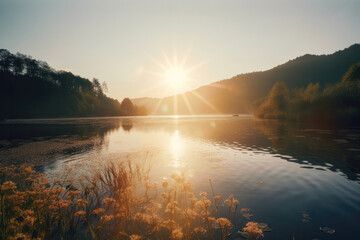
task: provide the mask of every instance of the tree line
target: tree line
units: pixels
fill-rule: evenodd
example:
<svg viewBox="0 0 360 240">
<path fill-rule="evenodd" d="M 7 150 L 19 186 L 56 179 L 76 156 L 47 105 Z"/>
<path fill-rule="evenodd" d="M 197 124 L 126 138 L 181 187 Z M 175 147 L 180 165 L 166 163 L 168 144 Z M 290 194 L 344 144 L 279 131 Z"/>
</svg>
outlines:
<svg viewBox="0 0 360 240">
<path fill-rule="evenodd" d="M 117 100 L 106 96 L 107 86 L 105 82 L 101 83 L 96 77 L 91 81 L 87 79 L 66 71 L 58 71 L 48 65 L 46 62 L 34 59 L 30 56 L 19 53 L 13 54 L 4 49 L 0 49 L 0 118 L 28 118 L 51 117 L 74 117 L 99 116 L 146 115 L 146 110 L 131 103 L 130 99 L 126 98 L 121 103 Z"/>
<path fill-rule="evenodd" d="M 284 82 L 277 82 L 270 91 L 267 97 L 261 98 L 254 102 L 253 107 L 255 116 L 261 118 L 288 119 L 306 121 L 310 122 L 329 123 L 337 122 L 344 123 L 359 123 L 360 119 L 360 62 L 351 66 L 346 73 L 338 83 L 323 87 L 318 83 L 309 83 L 306 88 L 297 88 L 290 91 Z"/>
</svg>

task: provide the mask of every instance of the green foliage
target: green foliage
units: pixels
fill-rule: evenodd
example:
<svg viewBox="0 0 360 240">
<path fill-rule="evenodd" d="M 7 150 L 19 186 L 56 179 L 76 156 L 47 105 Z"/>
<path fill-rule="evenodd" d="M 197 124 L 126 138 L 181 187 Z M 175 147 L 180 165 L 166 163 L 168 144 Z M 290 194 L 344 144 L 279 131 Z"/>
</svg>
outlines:
<svg viewBox="0 0 360 240">
<path fill-rule="evenodd" d="M 70 72 L 62 71 L 57 71 L 50 67 L 47 63 L 33 59 L 29 56 L 24 55 L 19 53 L 13 54 L 6 50 L 0 48 L 0 118 L 28 118 L 51 117 L 73 117 L 96 116 L 112 116 L 127 115 L 128 113 L 122 112 L 119 101 L 108 97 L 103 93 L 107 91 L 107 86 L 105 82 L 100 84 L 99 80 L 94 78 L 92 82 L 87 79 L 77 76 Z M 136 114 L 136 111 L 131 112 Z"/>
<path fill-rule="evenodd" d="M 274 85 L 267 98 L 259 100 L 254 103 L 255 110 L 254 115 L 260 118 L 266 118 L 289 119 L 314 122 L 332 122 L 357 123 L 360 119 L 360 63 L 356 63 L 350 67 L 340 82 L 321 89 L 319 83 L 309 83 L 306 88 L 295 89 L 289 92 L 285 84 L 279 82 Z"/>
<path fill-rule="evenodd" d="M 283 118 L 285 115 L 288 107 L 289 95 L 289 91 L 285 83 L 281 82 L 277 82 L 271 90 L 268 96 L 264 102 L 258 107 L 254 114 L 255 116 L 263 118 Z"/>
<path fill-rule="evenodd" d="M 360 61 L 359 63 L 352 65 L 345 75 L 344 76 L 342 80 L 344 82 L 359 82 L 360 80 Z"/>
</svg>

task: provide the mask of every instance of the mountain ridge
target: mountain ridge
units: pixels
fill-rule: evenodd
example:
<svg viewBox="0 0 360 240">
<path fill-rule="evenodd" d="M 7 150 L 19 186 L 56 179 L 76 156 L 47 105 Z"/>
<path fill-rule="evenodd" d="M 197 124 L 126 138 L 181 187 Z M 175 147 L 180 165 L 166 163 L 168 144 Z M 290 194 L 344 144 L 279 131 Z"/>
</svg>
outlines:
<svg viewBox="0 0 360 240">
<path fill-rule="evenodd" d="M 306 87 L 310 82 L 315 83 L 319 82 L 322 88 L 328 85 L 338 82 L 352 64 L 360 61 L 360 44 L 356 43 L 344 49 L 333 52 L 335 53 L 318 55 L 310 54 L 305 54 L 281 64 L 267 70 L 250 72 L 236 75 L 230 78 L 217 81 L 183 93 L 163 98 L 136 98 L 131 100 L 136 104 L 145 106 L 149 112 L 156 115 L 161 114 L 197 114 L 236 113 L 249 113 L 251 104 L 255 100 L 265 97 L 274 84 L 278 81 L 285 82 L 289 89 L 301 88 Z M 177 98 L 177 110 L 174 106 L 174 98 Z M 192 106 L 192 111 L 189 110 L 189 102 Z M 187 99 L 187 101 L 183 99 L 184 95 Z M 201 95 L 195 98 L 194 95 Z"/>
</svg>

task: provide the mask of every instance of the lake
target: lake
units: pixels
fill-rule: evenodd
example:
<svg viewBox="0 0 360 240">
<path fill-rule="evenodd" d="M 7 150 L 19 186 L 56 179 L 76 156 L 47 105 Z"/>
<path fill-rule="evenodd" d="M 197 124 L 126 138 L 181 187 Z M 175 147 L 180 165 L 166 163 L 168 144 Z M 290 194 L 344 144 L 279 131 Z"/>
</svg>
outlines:
<svg viewBox="0 0 360 240">
<path fill-rule="evenodd" d="M 151 176 L 154 181 L 170 180 L 173 173 L 184 173 L 192 182 L 196 192 L 204 191 L 211 192 L 208 179 L 211 178 L 216 192 L 227 198 L 232 192 L 242 208 L 250 208 L 253 215 L 250 220 L 271 224 L 272 232 L 265 232 L 265 239 L 307 239 L 358 239 L 360 222 L 360 128 L 345 128 L 304 126 L 297 123 L 272 120 L 258 120 L 248 115 L 235 116 L 190 116 L 168 117 L 133 117 L 54 119 L 8 120 L 0 122 L 0 161 L 4 165 L 27 163 L 34 164 L 37 170 L 46 173 L 51 179 L 60 176 L 68 166 L 79 175 L 88 173 L 108 161 L 121 161 L 128 160 L 151 166 Z M 335 234 L 328 234 L 320 231 L 320 227 L 328 227 L 335 230 Z M 243 219 L 236 219 L 234 223 L 244 223 Z M 233 234 L 232 239 L 240 238 L 238 234 Z"/>
</svg>

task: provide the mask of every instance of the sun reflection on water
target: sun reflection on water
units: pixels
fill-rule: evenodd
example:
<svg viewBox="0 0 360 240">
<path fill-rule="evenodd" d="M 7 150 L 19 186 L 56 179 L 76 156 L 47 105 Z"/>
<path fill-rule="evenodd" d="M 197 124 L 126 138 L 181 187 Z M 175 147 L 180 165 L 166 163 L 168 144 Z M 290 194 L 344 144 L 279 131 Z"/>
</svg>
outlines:
<svg viewBox="0 0 360 240">
<path fill-rule="evenodd" d="M 173 159 L 173 166 L 176 168 L 181 167 L 183 164 L 181 160 L 182 155 L 183 151 L 183 144 L 178 130 L 175 130 L 171 138 L 171 152 Z"/>
</svg>

